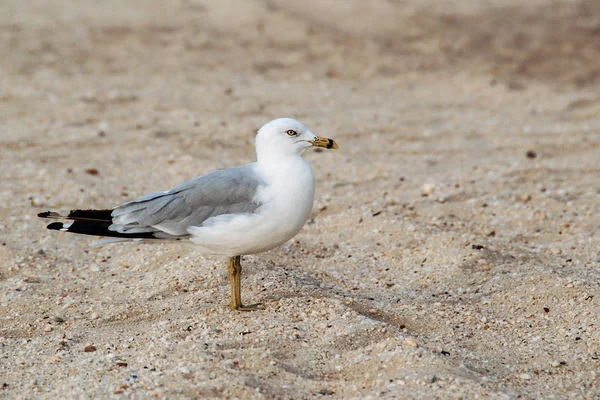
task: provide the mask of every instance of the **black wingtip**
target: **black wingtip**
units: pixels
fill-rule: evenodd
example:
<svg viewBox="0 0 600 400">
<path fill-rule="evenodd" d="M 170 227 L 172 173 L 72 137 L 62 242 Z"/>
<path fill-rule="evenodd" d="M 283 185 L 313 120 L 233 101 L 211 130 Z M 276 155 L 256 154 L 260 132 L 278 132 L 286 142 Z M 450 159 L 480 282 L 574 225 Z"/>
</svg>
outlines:
<svg viewBox="0 0 600 400">
<path fill-rule="evenodd" d="M 99 210 L 95 210 L 91 209 L 85 210 L 80 209 L 76 210 L 72 210 L 67 214 L 61 214 L 56 212 L 48 211 L 37 214 L 38 217 L 48 219 L 58 219 L 81 220 L 103 222 L 111 222 L 112 218 L 112 210 L 107 209 Z"/>
<path fill-rule="evenodd" d="M 97 210 L 95 209 L 78 209 L 76 210 L 71 210 L 67 217 L 68 219 L 79 220 L 99 221 L 103 221 L 108 222 L 112 220 L 112 210 L 106 209 Z"/>
<path fill-rule="evenodd" d="M 54 222 L 47 225 L 47 229 L 51 230 L 55 230 L 63 232 L 73 233 L 93 236 L 112 237 L 132 239 L 156 239 L 153 232 L 143 232 L 128 234 L 115 231 L 109 229 L 111 222 L 85 221 L 73 221 L 75 222 L 63 224 L 62 222 Z"/>
<path fill-rule="evenodd" d="M 54 222 L 47 225 L 47 229 L 52 230 L 61 230 L 63 227 L 63 223 L 59 222 Z"/>
</svg>

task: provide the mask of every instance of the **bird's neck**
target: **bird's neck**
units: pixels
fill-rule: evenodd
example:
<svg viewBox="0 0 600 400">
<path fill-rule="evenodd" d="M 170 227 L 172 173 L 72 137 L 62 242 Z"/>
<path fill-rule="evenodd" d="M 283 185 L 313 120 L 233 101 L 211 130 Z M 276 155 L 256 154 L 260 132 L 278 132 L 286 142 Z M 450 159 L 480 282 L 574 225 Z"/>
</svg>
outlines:
<svg viewBox="0 0 600 400">
<path fill-rule="evenodd" d="M 292 151 L 286 151 L 286 149 L 276 148 L 266 145 L 257 146 L 256 152 L 257 158 L 257 162 L 262 165 L 266 166 L 270 165 L 285 164 L 291 162 L 297 162 L 299 158 L 303 161 L 302 154 L 295 149 Z"/>
<path fill-rule="evenodd" d="M 310 166 L 302 156 L 298 154 L 284 156 L 279 153 L 263 154 L 258 153 L 257 162 L 257 167 L 262 171 L 262 175 L 272 182 L 277 181 L 288 180 L 292 177 L 297 175 L 303 173 L 312 178 L 312 170 Z"/>
</svg>

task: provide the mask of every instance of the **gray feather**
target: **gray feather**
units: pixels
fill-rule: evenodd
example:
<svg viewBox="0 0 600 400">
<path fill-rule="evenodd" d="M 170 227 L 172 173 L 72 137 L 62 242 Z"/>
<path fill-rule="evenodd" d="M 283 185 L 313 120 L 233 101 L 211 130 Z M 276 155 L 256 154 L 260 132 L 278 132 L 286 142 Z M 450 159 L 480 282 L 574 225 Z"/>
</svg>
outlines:
<svg viewBox="0 0 600 400">
<path fill-rule="evenodd" d="M 208 219 L 215 216 L 227 214 L 252 213 L 261 205 L 256 199 L 257 189 L 265 183 L 254 173 L 253 163 L 239 167 L 217 171 L 190 180 L 166 192 L 156 192 L 119 206 L 112 211 L 113 223 L 110 229 L 125 233 L 134 232 L 161 231 L 173 236 L 188 236 L 188 228 L 192 226 L 200 226 Z"/>
</svg>

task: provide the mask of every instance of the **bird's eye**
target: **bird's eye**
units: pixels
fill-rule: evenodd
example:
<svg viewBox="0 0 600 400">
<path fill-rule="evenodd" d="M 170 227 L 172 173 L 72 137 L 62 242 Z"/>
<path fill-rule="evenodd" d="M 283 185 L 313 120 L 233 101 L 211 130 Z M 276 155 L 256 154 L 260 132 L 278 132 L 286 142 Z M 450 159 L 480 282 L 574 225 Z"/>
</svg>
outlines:
<svg viewBox="0 0 600 400">
<path fill-rule="evenodd" d="M 292 129 L 288 130 L 287 131 L 286 133 L 290 136 L 296 136 L 297 134 L 298 133 L 294 130 L 290 130 Z"/>
</svg>

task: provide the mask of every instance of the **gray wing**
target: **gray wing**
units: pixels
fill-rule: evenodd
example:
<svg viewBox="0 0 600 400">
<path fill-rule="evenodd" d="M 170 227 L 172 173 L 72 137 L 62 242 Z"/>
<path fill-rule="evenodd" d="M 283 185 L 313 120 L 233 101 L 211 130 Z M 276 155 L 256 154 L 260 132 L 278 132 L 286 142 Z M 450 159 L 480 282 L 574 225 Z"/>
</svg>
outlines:
<svg viewBox="0 0 600 400">
<path fill-rule="evenodd" d="M 256 199 L 257 189 L 265 183 L 254 172 L 253 163 L 239 167 L 216 171 L 190 180 L 168 191 L 153 193 L 119 206 L 112 211 L 113 223 L 110 229 L 121 233 L 160 232 L 166 233 L 165 237 L 180 236 L 188 235 L 187 229 L 191 226 L 199 226 L 209 218 L 225 214 L 252 213 L 262 204 Z"/>
</svg>

